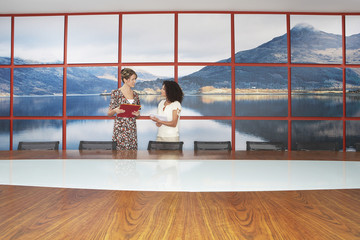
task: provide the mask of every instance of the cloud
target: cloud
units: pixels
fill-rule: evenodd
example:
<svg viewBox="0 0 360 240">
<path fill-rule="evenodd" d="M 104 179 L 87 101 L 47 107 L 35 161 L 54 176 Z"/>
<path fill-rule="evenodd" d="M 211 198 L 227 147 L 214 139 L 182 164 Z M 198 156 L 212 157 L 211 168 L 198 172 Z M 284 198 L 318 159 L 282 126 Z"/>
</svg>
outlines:
<svg viewBox="0 0 360 240">
<path fill-rule="evenodd" d="M 295 26 L 300 23 L 306 23 L 314 27 L 315 29 L 329 33 L 338 34 L 342 34 L 342 25 L 341 16 L 311 15 L 292 15 L 291 14 L 290 19 L 291 29 Z"/>
<path fill-rule="evenodd" d="M 282 14 L 264 14 L 236 14 L 235 17 L 235 50 L 236 52 L 255 48 L 264 43 L 269 41 L 275 37 L 281 36 L 286 33 L 286 15 Z"/>
<path fill-rule="evenodd" d="M 231 56 L 231 21 L 230 14 L 179 14 L 178 35 L 179 61 L 190 62 L 213 62 L 228 58 Z"/>
</svg>

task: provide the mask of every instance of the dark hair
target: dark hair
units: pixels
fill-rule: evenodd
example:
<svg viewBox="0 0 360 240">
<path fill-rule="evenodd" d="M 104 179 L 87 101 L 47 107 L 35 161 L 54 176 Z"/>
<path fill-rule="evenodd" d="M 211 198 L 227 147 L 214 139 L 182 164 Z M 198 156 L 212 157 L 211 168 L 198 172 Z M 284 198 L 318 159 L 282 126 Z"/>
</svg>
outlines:
<svg viewBox="0 0 360 240">
<path fill-rule="evenodd" d="M 124 79 L 128 79 L 133 75 L 135 75 L 137 79 L 137 75 L 135 71 L 129 68 L 125 68 L 121 70 L 121 79 L 124 84 Z"/>
<path fill-rule="evenodd" d="M 184 95 L 182 90 L 178 83 L 174 81 L 165 80 L 163 83 L 166 95 L 168 101 L 173 102 L 178 101 L 181 103 L 183 99 Z"/>
</svg>

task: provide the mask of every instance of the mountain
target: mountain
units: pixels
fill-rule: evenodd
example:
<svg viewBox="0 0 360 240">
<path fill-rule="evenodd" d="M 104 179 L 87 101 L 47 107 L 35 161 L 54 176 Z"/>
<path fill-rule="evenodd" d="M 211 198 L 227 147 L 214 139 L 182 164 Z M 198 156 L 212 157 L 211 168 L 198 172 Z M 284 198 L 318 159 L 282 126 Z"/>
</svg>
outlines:
<svg viewBox="0 0 360 240">
<path fill-rule="evenodd" d="M 291 45 L 292 63 L 315 63 L 342 64 L 342 36 L 320 31 L 309 25 L 300 24 L 291 29 Z M 109 92 L 117 87 L 117 67 L 68 67 L 67 72 L 67 94 L 97 94 L 105 91 Z M 29 95 L 62 94 L 63 88 L 62 80 L 63 68 L 17 68 L 14 72 L 14 95 Z M 235 70 L 235 88 L 240 89 L 274 89 L 287 90 L 288 84 L 287 67 L 253 67 L 237 66 Z M 178 79 L 185 94 L 196 94 L 203 93 L 210 89 L 228 93 L 231 86 L 231 66 L 206 66 L 198 71 Z M 292 75 L 292 89 L 299 90 L 342 90 L 342 70 L 338 68 L 321 67 L 317 68 L 296 67 L 291 69 Z M 273 38 L 273 39 L 255 48 L 235 53 L 235 63 L 287 63 L 287 34 Z M 135 89 L 141 93 L 157 93 L 161 87 L 163 79 L 174 80 L 170 78 L 156 76 L 148 72 L 137 69 L 138 79 Z M 353 63 L 360 63 L 360 33 L 346 37 L 347 51 L 347 61 Z M 360 72 L 355 68 L 347 68 L 347 83 L 349 87 L 355 89 L 359 88 Z M 0 94 L 9 92 L 10 75 L 8 69 L 0 69 Z M 31 62 L 20 59 L 13 59 L 16 65 L 35 64 Z M 0 57 L 0 64 L 5 65 L 10 63 L 9 58 Z M 231 58 L 218 61 L 218 63 L 230 63 Z"/>
<path fill-rule="evenodd" d="M 320 31 L 309 25 L 305 24 L 300 24 L 291 29 L 292 63 L 315 63 L 338 64 L 342 64 L 342 39 L 341 35 L 332 34 Z M 287 67 L 235 67 L 235 87 L 239 89 L 288 89 Z M 322 67 L 320 68 L 292 68 L 292 89 L 297 90 L 342 90 L 342 70 L 338 68 L 330 68 Z M 212 86 L 216 88 L 231 88 L 231 71 L 230 67 L 224 66 L 207 66 L 200 70 L 185 77 L 179 78 L 179 82 L 186 93 L 191 94 L 199 93 L 204 86 Z M 287 33 L 269 41 L 253 49 L 237 52 L 234 57 L 236 63 L 287 63 Z M 348 50 L 352 53 L 350 60 L 354 63 L 354 60 L 360 61 L 360 33 L 346 38 L 346 41 L 349 46 Z M 350 86 L 359 87 L 360 77 L 359 71 L 349 68 L 347 70 L 347 83 Z M 229 58 L 218 62 L 223 62 L 227 63 L 232 60 Z"/>
</svg>

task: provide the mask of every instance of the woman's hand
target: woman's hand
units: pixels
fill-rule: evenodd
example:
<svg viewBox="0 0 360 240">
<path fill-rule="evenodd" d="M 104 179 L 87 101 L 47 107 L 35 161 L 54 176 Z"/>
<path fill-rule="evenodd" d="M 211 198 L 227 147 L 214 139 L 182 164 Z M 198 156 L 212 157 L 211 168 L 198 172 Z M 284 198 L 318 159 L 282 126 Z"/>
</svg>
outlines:
<svg viewBox="0 0 360 240">
<path fill-rule="evenodd" d="M 136 111 L 132 112 L 133 115 L 137 117 L 140 116 L 140 111 Z"/>
<path fill-rule="evenodd" d="M 124 113 L 125 111 L 126 110 L 120 109 L 120 107 L 117 108 L 115 108 L 113 109 L 108 111 L 108 113 L 107 113 L 109 117 L 112 117 L 114 114 L 118 115 L 120 113 Z"/>
<path fill-rule="evenodd" d="M 114 110 L 116 114 L 116 115 L 122 113 L 126 112 L 125 111 L 124 109 L 120 109 L 120 107 L 116 108 Z"/>
<path fill-rule="evenodd" d="M 155 122 L 158 122 L 159 120 L 159 119 L 153 116 L 150 116 L 150 119 Z"/>
<path fill-rule="evenodd" d="M 161 121 L 157 118 L 153 116 L 150 116 L 150 119 L 155 122 L 157 127 L 159 127 L 163 124 L 159 122 Z"/>
</svg>

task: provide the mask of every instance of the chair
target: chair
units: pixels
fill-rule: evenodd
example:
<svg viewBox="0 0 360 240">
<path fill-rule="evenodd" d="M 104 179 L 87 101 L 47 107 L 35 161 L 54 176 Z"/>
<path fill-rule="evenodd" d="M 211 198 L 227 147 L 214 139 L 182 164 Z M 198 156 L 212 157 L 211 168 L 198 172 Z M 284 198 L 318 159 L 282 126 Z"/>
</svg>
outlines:
<svg viewBox="0 0 360 240">
<path fill-rule="evenodd" d="M 360 152 L 360 143 L 355 143 L 355 148 L 357 152 Z"/>
<path fill-rule="evenodd" d="M 32 142 L 20 141 L 18 145 L 18 150 L 59 150 L 59 141 L 50 141 Z"/>
<path fill-rule="evenodd" d="M 147 150 L 178 150 L 182 151 L 184 143 L 182 141 L 178 142 L 173 142 L 155 141 L 149 141 Z"/>
<path fill-rule="evenodd" d="M 224 150 L 231 151 L 231 141 L 194 141 L 194 149 L 195 151 L 200 150 Z"/>
<path fill-rule="evenodd" d="M 268 142 L 250 141 L 246 141 L 246 150 L 249 151 L 257 151 L 257 150 L 261 151 L 266 150 L 285 151 L 285 147 L 283 143 L 279 142 Z"/>
<path fill-rule="evenodd" d="M 80 141 L 79 146 L 79 150 L 116 150 L 116 142 L 110 141 Z"/>
<path fill-rule="evenodd" d="M 296 149 L 299 151 L 321 151 L 339 151 L 339 144 L 336 142 L 300 142 L 296 144 Z"/>
</svg>

